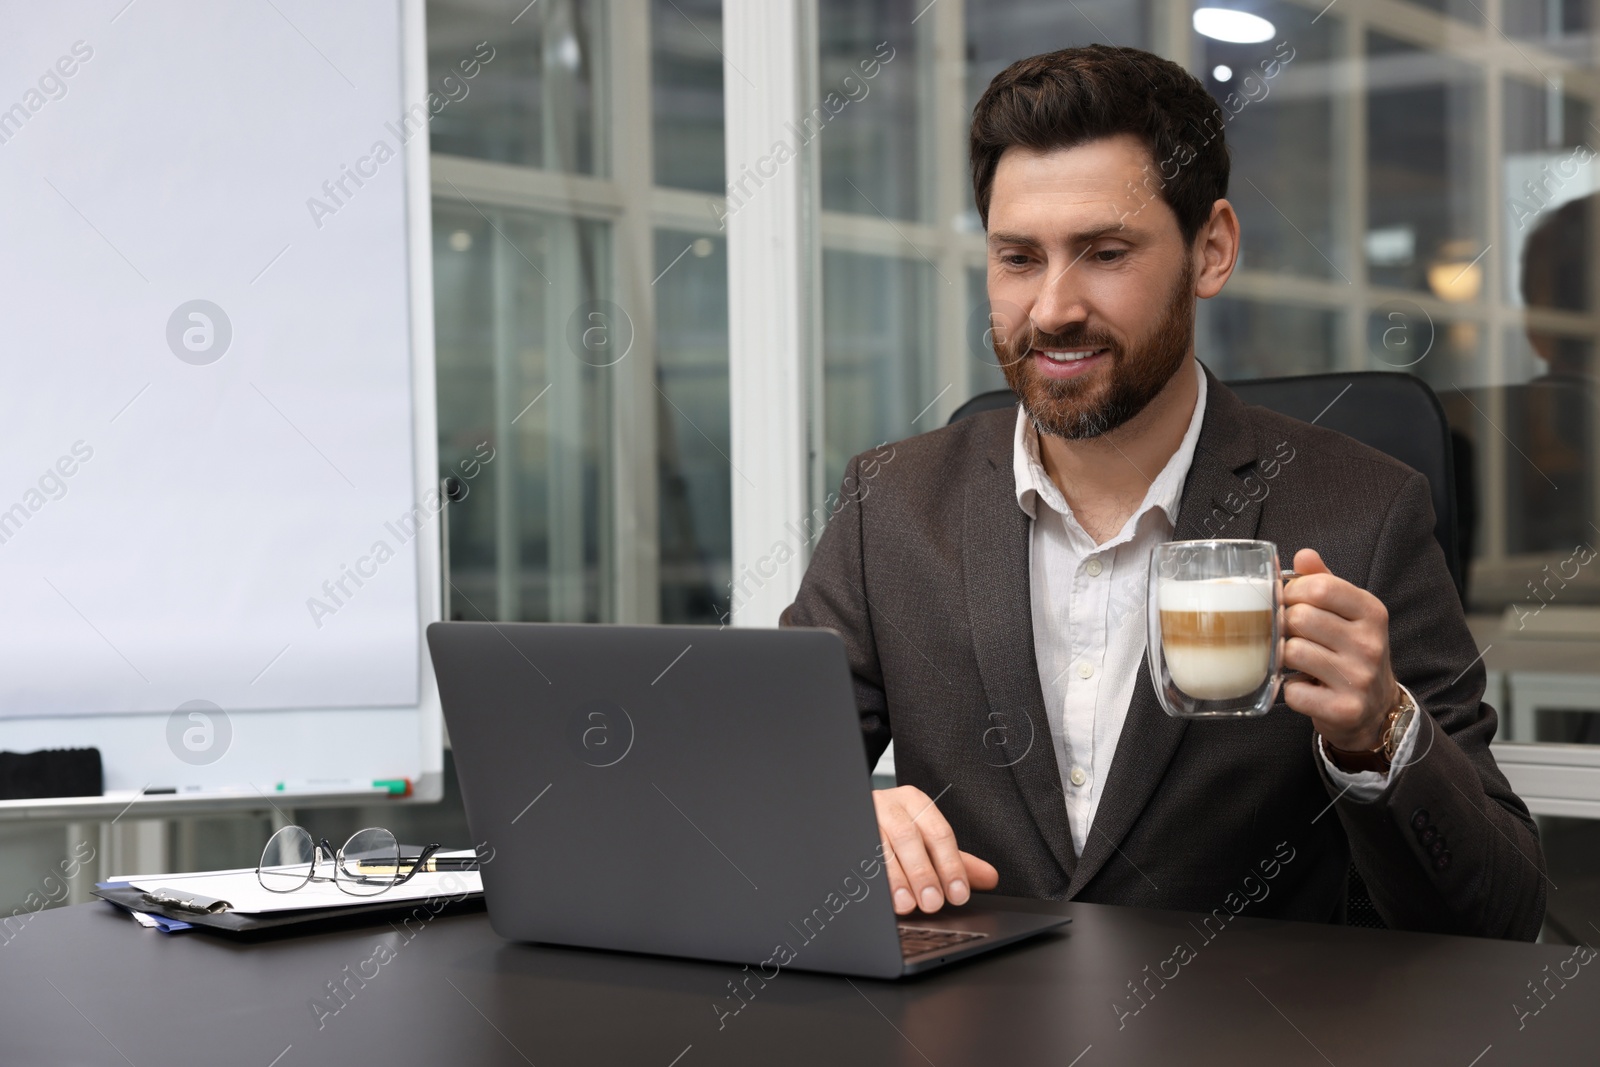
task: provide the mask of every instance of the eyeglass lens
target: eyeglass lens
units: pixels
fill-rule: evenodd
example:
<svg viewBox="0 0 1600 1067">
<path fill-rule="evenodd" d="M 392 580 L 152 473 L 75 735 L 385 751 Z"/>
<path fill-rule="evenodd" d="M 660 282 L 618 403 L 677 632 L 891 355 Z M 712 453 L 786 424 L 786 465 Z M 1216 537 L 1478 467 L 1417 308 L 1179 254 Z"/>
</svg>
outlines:
<svg viewBox="0 0 1600 1067">
<path fill-rule="evenodd" d="M 303 886 L 312 878 L 316 856 L 316 846 L 310 834 L 302 827 L 288 826 L 280 829 L 272 835 L 263 851 L 257 871 L 258 880 L 263 887 L 273 892 L 290 892 Z"/>
<path fill-rule="evenodd" d="M 382 828 L 366 828 L 352 835 L 341 850 L 335 877 L 340 889 L 354 895 L 376 895 L 395 885 L 400 876 L 400 848 L 392 832 Z"/>
</svg>

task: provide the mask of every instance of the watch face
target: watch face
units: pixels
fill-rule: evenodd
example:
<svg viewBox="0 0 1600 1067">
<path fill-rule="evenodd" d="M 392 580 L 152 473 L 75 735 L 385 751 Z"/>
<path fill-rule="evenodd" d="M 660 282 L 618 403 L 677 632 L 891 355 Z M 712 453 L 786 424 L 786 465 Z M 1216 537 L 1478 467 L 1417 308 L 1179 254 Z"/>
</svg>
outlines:
<svg viewBox="0 0 1600 1067">
<path fill-rule="evenodd" d="M 1405 734 L 1416 711 L 1416 707 L 1410 700 L 1403 697 L 1404 702 L 1402 706 L 1394 716 L 1391 728 L 1386 732 L 1383 746 L 1386 757 L 1392 761 L 1401 741 Z"/>
</svg>

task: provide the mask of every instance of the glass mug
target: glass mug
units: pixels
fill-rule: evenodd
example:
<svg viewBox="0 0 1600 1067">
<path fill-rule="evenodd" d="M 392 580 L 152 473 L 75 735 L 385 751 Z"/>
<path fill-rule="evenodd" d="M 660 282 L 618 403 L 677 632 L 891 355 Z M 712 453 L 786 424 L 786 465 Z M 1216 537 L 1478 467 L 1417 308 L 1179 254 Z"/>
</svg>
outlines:
<svg viewBox="0 0 1600 1067">
<path fill-rule="evenodd" d="M 1207 540 L 1163 543 L 1151 552 L 1148 594 L 1148 662 L 1154 689 L 1166 714 L 1181 718 L 1258 716 L 1266 714 L 1276 697 L 1284 645 L 1282 588 L 1295 572 L 1280 569 L 1276 544 L 1252 540 Z"/>
</svg>

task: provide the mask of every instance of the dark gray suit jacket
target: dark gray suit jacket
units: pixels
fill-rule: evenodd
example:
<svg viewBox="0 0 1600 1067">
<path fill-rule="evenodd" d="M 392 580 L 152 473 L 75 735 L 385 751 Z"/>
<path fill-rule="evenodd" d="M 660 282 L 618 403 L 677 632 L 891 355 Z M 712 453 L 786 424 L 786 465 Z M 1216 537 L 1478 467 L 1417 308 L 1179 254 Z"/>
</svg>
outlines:
<svg viewBox="0 0 1600 1067">
<path fill-rule="evenodd" d="M 1422 706 L 1415 762 L 1398 771 L 1375 803 L 1342 798 L 1314 752 L 1312 723 L 1280 702 L 1263 718 L 1224 721 L 1171 719 L 1159 708 L 1147 670 L 1142 668 L 1082 857 L 1074 854 L 1034 651 L 1030 603 L 1029 520 L 1016 503 L 1012 459 L 1015 410 L 991 412 L 856 457 L 784 625 L 832 627 L 846 642 L 869 763 L 894 739 L 898 780 L 936 797 L 962 848 L 995 864 L 1002 894 L 1322 921 L 1342 920 L 1352 857 L 1382 918 L 1393 928 L 1533 939 L 1541 927 L 1545 898 L 1543 859 L 1534 823 L 1489 754 L 1498 717 L 1482 700 L 1486 675 L 1438 546 L 1426 478 L 1349 437 L 1243 403 L 1208 372 L 1209 390 L 1203 426 L 1182 498 L 1174 539 L 1257 538 L 1276 542 L 1286 567 L 1299 547 L 1315 547 L 1334 573 L 1376 594 L 1389 610 L 1393 669 Z"/>
</svg>

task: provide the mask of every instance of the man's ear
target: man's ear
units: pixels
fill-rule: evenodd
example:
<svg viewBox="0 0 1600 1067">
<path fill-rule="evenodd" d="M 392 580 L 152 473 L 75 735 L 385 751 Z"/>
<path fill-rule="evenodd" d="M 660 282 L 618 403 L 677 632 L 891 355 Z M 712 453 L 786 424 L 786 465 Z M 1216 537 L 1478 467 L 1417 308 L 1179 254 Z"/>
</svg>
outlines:
<svg viewBox="0 0 1600 1067">
<path fill-rule="evenodd" d="M 1237 262 L 1240 245 L 1240 229 L 1237 215 L 1227 199 L 1219 199 L 1213 204 L 1210 216 L 1196 236 L 1193 250 L 1196 294 L 1199 298 L 1208 299 L 1218 294 L 1230 276 Z"/>
</svg>

